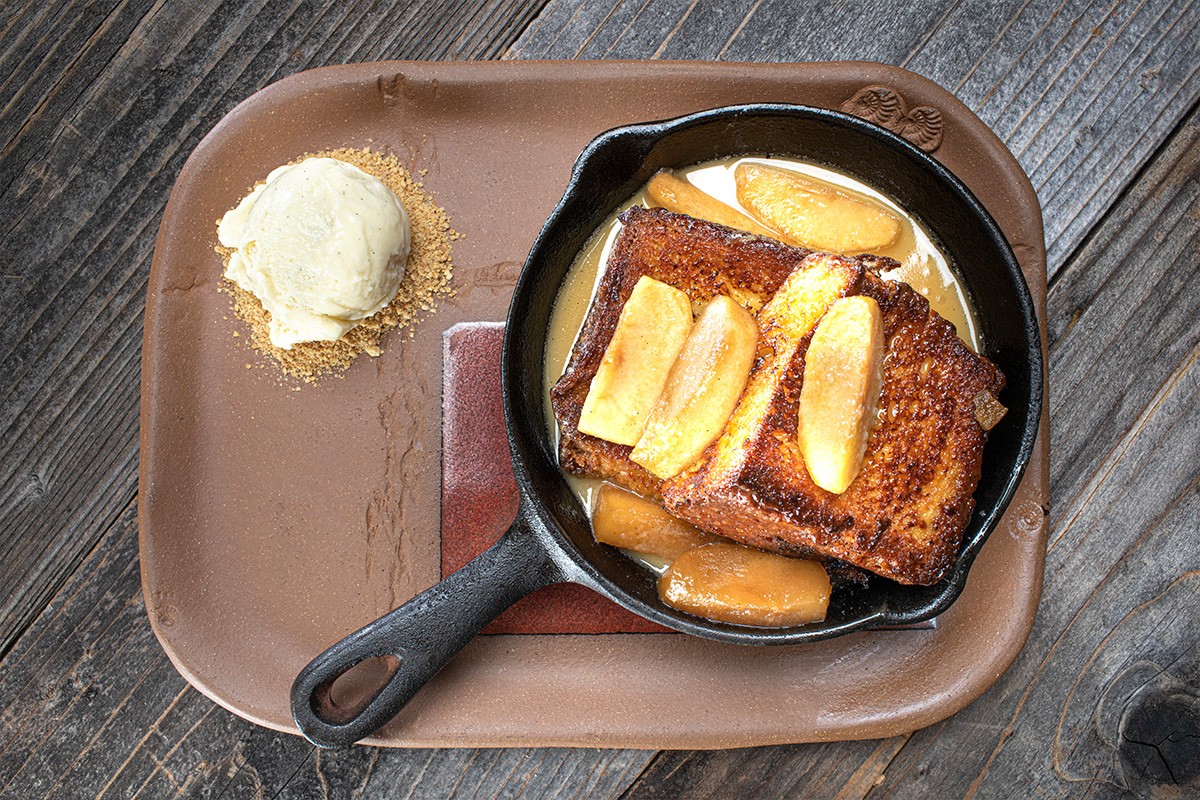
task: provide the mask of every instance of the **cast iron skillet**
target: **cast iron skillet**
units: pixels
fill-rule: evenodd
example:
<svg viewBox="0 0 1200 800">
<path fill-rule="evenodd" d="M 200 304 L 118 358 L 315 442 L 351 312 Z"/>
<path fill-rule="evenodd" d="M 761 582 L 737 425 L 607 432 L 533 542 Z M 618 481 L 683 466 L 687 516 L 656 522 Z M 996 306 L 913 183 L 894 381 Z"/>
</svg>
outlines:
<svg viewBox="0 0 1200 800">
<path fill-rule="evenodd" d="M 884 129 L 846 114 L 807 107 L 763 104 L 721 108 L 666 121 L 612 129 L 593 140 L 578 158 L 565 193 L 534 243 L 518 281 L 508 315 L 502 362 L 503 402 L 516 480 L 521 496 L 517 519 L 497 544 L 457 572 L 404 605 L 339 642 L 312 661 L 294 681 L 291 698 L 294 719 L 305 736 L 322 747 L 346 746 L 376 731 L 490 621 L 517 600 L 543 586 L 565 581 L 583 584 L 647 619 L 689 634 L 725 642 L 754 645 L 797 644 L 882 626 L 925 621 L 946 609 L 961 592 L 972 562 L 1012 496 L 1033 448 L 1042 399 L 1043 363 L 1034 305 L 1014 255 L 995 222 L 970 192 L 933 158 Z M 785 628 L 761 629 L 705 620 L 668 608 L 658 598 L 653 575 L 592 537 L 587 517 L 557 469 L 554 448 L 544 424 L 543 349 L 552 306 L 562 280 L 591 233 L 656 171 L 739 154 L 782 155 L 833 166 L 873 185 L 924 222 L 962 276 L 977 312 L 986 354 L 1001 367 L 1009 382 L 1001 398 L 1010 412 L 990 434 L 974 511 L 955 568 L 934 587 L 907 587 L 879 578 L 866 589 L 835 597 L 825 622 Z M 375 678 L 366 694 L 333 687 L 336 679 L 364 662 L 375 666 Z"/>
</svg>

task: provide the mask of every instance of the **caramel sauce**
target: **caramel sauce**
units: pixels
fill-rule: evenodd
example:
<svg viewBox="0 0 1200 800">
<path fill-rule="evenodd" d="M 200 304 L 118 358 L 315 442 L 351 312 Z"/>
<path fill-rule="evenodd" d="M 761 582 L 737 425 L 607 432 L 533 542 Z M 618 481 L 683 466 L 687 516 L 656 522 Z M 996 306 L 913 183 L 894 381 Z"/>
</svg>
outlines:
<svg viewBox="0 0 1200 800">
<path fill-rule="evenodd" d="M 921 223 L 884 195 L 850 176 L 804 162 L 779 158 L 739 157 L 714 161 L 679 170 L 678 174 L 709 194 L 752 217 L 738 202 L 733 171 L 740 162 L 751 161 L 788 169 L 878 201 L 902 219 L 902 233 L 891 246 L 874 254 L 895 259 L 901 266 L 882 275 L 885 279 L 905 281 L 927 299 L 934 310 L 954 325 L 961 339 L 977 353 L 979 349 L 978 330 L 965 290 L 944 253 L 940 251 Z M 549 390 L 563 374 L 621 226 L 616 216 L 633 205 L 651 206 L 642 190 L 625 203 L 594 233 L 576 259 L 561 286 L 552 311 L 544 359 L 544 382 L 546 423 L 557 450 L 558 430 L 549 399 Z M 600 481 L 563 474 L 590 515 L 594 507 L 594 493 Z M 639 554 L 628 553 L 653 571 L 661 573 L 667 565 L 650 562 Z"/>
</svg>

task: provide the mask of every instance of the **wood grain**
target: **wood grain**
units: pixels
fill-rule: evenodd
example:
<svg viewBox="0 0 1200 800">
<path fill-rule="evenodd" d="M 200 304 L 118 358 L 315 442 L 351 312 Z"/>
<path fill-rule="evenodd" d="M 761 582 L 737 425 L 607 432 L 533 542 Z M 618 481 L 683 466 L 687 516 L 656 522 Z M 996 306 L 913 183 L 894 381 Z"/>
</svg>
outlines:
<svg viewBox="0 0 1200 800">
<path fill-rule="evenodd" d="M 1123 622 L 1143 604 L 1200 603 L 1190 573 L 1200 567 L 1200 552 L 1195 539 L 1200 479 L 1200 428 L 1193 410 L 1200 393 L 1200 276 L 1193 266 L 1200 247 L 1200 113 L 1194 112 L 1050 290 L 1051 328 L 1062 331 L 1051 350 L 1052 524 L 1043 600 L 1033 634 L 1020 659 L 998 687 L 949 723 L 955 731 L 930 746 L 931 761 L 966 747 L 980 772 L 964 787 L 980 797 L 1001 797 L 1016 775 L 1032 773 L 1047 792 L 1072 792 L 1099 775 L 1062 768 L 1072 749 L 1061 744 L 1086 733 L 1099 691 L 1089 696 L 1092 703 L 1081 716 L 1075 684 L 1096 656 L 1130 663 L 1147 656 L 1196 689 L 1200 656 L 1195 639 L 1178 626 L 1140 627 Z M 982 721 L 1005 722 L 998 734 L 986 732 Z M 1109 748 L 1087 754 L 1091 758 L 1118 756 Z M 1112 782 L 1132 789 L 1134 781 Z M 1162 782 L 1159 791 L 1174 790 Z"/>
<path fill-rule="evenodd" d="M 1029 175 L 1044 206 L 1050 275 L 1057 270 L 1200 95 L 1200 4 L 1160 1 L 1139 3 L 1071 2 L 976 3 L 927 0 L 898 6 L 866 0 L 798 6 L 785 0 L 737 0 L 733 2 L 680 2 L 561 0 L 552 4 L 510 50 L 509 57 L 714 59 L 740 61 L 870 60 L 904 66 L 949 88 L 1005 140 Z"/>
</svg>

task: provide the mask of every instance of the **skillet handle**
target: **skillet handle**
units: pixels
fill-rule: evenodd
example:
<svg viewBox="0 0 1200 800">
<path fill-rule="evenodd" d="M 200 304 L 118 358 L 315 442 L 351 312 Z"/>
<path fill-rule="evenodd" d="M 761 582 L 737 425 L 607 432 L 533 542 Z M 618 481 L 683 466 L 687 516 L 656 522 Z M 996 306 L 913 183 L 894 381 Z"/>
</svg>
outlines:
<svg viewBox="0 0 1200 800">
<path fill-rule="evenodd" d="M 293 718 L 305 737 L 322 748 L 346 747 L 376 731 L 398 713 L 427 681 L 437 674 L 482 628 L 519 599 L 541 587 L 565 580 L 526 521 L 520 517 L 497 543 L 456 572 L 403 605 L 333 645 L 307 665 L 297 677 L 290 692 Z M 365 699 L 349 703 L 335 695 L 334 681 L 365 661 L 384 670 L 384 683 Z"/>
</svg>

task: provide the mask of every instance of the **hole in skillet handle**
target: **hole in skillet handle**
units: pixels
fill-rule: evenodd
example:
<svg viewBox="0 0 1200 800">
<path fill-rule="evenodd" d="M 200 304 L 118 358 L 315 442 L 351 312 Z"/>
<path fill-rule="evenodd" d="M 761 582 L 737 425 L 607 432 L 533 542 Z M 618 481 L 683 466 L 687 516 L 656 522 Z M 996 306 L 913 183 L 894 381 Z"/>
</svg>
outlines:
<svg viewBox="0 0 1200 800">
<path fill-rule="evenodd" d="M 302 734 L 314 744 L 326 748 L 346 747 L 372 734 L 393 718 L 480 630 L 519 599 L 537 589 L 566 579 L 547 549 L 547 537 L 535 531 L 523 509 L 515 523 L 496 544 L 456 572 L 398 608 L 341 640 L 311 661 L 296 678 L 291 691 L 292 716 Z"/>
<path fill-rule="evenodd" d="M 345 723 L 363 711 L 371 701 L 384 689 L 401 665 L 400 657 L 393 655 L 368 657 L 354 665 L 337 677 L 321 684 L 314 695 L 313 704 L 319 716 L 328 721 L 336 723 Z"/>
</svg>

